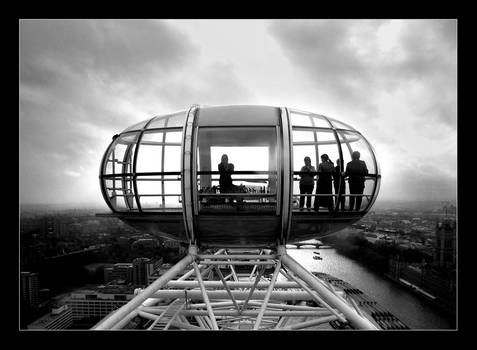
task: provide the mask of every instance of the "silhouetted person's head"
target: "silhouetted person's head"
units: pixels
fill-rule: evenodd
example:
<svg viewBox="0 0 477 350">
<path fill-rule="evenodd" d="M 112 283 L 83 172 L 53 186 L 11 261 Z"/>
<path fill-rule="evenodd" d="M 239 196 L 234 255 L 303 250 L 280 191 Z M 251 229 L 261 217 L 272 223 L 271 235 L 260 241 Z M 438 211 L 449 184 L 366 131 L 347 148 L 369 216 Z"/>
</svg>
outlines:
<svg viewBox="0 0 477 350">
<path fill-rule="evenodd" d="M 310 166 L 311 165 L 311 161 L 310 156 L 309 158 L 308 156 L 304 158 L 304 161 L 306 166 Z"/>
<path fill-rule="evenodd" d="M 328 162 L 329 160 L 329 156 L 327 154 L 323 154 L 322 156 L 321 154 L 321 158 L 322 162 Z"/>
<path fill-rule="evenodd" d="M 360 158 L 360 152 L 356 151 L 355 150 L 352 154 L 352 159 L 355 160 L 359 160 Z"/>
<path fill-rule="evenodd" d="M 225 164 L 228 163 L 228 156 L 225 154 L 223 154 L 221 158 L 221 162 Z"/>
</svg>

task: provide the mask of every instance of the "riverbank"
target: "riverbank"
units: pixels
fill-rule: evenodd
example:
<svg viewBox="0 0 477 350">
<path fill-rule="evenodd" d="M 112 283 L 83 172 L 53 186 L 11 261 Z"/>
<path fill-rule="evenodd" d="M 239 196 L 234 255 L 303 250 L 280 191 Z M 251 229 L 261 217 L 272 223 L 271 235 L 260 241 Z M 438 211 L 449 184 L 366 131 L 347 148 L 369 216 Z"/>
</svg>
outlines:
<svg viewBox="0 0 477 350">
<path fill-rule="evenodd" d="M 450 302 L 449 300 L 445 300 L 439 297 L 432 294 L 419 286 L 412 283 L 402 278 L 397 279 L 392 276 L 388 274 L 383 274 L 383 276 L 395 283 L 409 290 L 433 307 L 441 313 L 450 319 L 456 319 L 456 312 L 455 303 Z"/>
<path fill-rule="evenodd" d="M 389 257 L 378 253 L 366 244 L 360 244 L 359 238 L 355 239 L 339 240 L 341 239 L 323 239 L 323 243 L 331 246 L 337 251 L 335 252 L 364 266 L 374 273 L 382 277 L 401 288 L 406 289 L 430 307 L 437 313 L 449 320 L 452 328 L 455 327 L 456 312 L 455 305 L 449 298 L 444 298 L 435 295 L 430 291 L 426 290 L 425 288 L 403 278 L 397 278 L 389 273 Z"/>
<path fill-rule="evenodd" d="M 433 307 L 427 302 L 405 287 L 398 284 L 388 279 L 381 274 L 375 272 L 357 261 L 340 254 L 333 248 L 331 249 L 289 249 L 288 253 L 308 270 L 312 272 L 323 272 L 345 281 L 356 288 L 360 290 L 388 310 L 405 324 L 414 330 L 430 330 L 455 329 L 451 320 Z M 320 260 L 312 259 L 316 251 L 324 259 Z"/>
</svg>

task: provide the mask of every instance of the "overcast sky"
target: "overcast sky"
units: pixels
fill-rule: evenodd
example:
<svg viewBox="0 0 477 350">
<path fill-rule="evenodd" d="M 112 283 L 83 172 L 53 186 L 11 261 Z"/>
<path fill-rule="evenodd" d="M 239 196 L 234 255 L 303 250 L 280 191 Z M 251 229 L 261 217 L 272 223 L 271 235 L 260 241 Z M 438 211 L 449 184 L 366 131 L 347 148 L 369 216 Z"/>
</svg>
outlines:
<svg viewBox="0 0 477 350">
<path fill-rule="evenodd" d="M 156 115 L 187 108 L 194 103 L 212 105 L 235 104 L 252 104 L 286 106 L 329 116 L 354 126 L 373 144 L 383 173 L 379 199 L 453 200 L 456 196 L 457 156 L 456 72 L 457 68 L 456 20 L 143 20 L 20 20 L 20 114 L 20 203 L 103 203 L 98 177 L 101 158 L 113 135 L 133 124 Z"/>
</svg>

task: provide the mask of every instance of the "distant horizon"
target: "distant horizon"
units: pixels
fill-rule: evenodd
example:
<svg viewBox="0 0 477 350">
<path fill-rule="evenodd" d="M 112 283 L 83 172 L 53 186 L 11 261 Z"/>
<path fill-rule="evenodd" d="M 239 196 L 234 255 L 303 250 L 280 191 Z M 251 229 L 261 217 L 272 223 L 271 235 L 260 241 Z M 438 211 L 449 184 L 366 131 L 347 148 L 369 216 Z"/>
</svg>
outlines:
<svg viewBox="0 0 477 350">
<path fill-rule="evenodd" d="M 20 204 L 20 208 L 29 206 L 33 207 L 37 206 L 52 207 L 60 207 L 62 206 L 70 208 L 87 208 L 98 209 L 102 208 L 110 210 L 106 203 L 84 202 L 80 202 L 76 203 L 72 202 L 54 203 L 41 203 L 25 202 Z M 433 204 L 441 204 L 450 203 L 457 206 L 457 198 L 440 200 L 432 199 L 424 199 L 420 200 L 404 199 L 380 199 L 378 198 L 371 208 L 370 211 L 375 207 L 380 204 L 389 203 L 401 203 L 426 204 L 424 203 Z"/>
</svg>

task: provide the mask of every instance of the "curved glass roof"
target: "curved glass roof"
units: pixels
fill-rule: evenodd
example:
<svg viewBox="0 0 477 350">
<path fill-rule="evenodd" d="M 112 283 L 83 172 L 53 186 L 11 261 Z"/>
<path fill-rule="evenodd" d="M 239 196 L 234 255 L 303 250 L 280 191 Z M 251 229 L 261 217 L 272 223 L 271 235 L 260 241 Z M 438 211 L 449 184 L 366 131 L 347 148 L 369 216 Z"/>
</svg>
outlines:
<svg viewBox="0 0 477 350">
<path fill-rule="evenodd" d="M 151 129 L 166 128 L 177 128 L 183 126 L 187 110 L 182 110 L 171 114 L 155 116 L 155 117 L 144 120 L 127 128 L 120 133 L 145 130 Z"/>
</svg>

